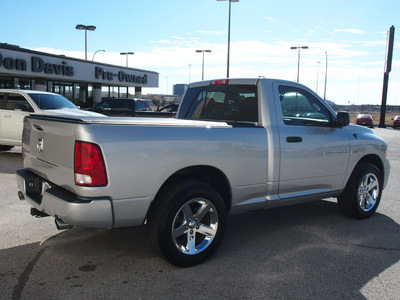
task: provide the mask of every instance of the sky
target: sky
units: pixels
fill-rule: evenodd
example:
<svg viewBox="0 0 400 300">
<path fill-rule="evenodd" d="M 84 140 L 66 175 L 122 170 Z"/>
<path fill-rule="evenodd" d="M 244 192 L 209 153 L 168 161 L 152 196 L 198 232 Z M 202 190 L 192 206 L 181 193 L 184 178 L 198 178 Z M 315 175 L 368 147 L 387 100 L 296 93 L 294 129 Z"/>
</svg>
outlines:
<svg viewBox="0 0 400 300">
<path fill-rule="evenodd" d="M 126 57 L 119 52 L 135 52 L 128 59 L 129 67 L 159 72 L 159 88 L 143 88 L 143 94 L 172 94 L 172 85 L 200 81 L 202 77 L 202 54 L 195 50 L 212 50 L 204 55 L 204 80 L 226 78 L 227 70 L 227 53 L 229 2 L 213 0 L 98 0 L 94 1 L 58 0 L 0 0 L 2 15 L 0 19 L 0 42 L 12 44 L 29 49 L 84 59 L 84 31 L 76 30 L 76 24 L 95 25 L 97 30 L 87 33 L 88 59 L 92 59 L 95 52 L 99 50 L 94 57 L 95 61 L 121 66 L 126 66 Z M 388 31 L 392 25 L 397 29 L 400 19 L 400 0 L 282 0 L 278 1 L 258 0 L 240 0 L 231 3 L 230 78 L 265 77 L 297 81 L 298 50 L 290 50 L 294 46 L 309 46 L 300 51 L 299 82 L 309 87 L 321 96 L 338 104 L 380 104 L 382 100 L 382 90 L 387 48 Z M 400 105 L 400 31 L 395 36 L 392 70 L 390 74 L 387 101 L 388 105 Z M 325 90 L 325 73 L 327 81 Z"/>
</svg>

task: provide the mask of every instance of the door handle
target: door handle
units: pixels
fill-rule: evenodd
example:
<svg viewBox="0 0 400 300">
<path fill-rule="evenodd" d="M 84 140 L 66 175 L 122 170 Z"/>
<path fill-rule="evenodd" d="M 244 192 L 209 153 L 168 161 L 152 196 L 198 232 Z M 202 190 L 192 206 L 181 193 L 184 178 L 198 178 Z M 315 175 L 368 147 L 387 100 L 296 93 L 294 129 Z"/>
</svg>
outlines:
<svg viewBox="0 0 400 300">
<path fill-rule="evenodd" d="M 11 118 L 11 115 L 7 114 L 4 114 L 3 117 L 6 118 Z"/>
<path fill-rule="evenodd" d="M 294 136 L 295 137 L 287 137 L 286 139 L 288 143 L 297 143 L 302 142 L 302 137 L 298 137 Z"/>
</svg>

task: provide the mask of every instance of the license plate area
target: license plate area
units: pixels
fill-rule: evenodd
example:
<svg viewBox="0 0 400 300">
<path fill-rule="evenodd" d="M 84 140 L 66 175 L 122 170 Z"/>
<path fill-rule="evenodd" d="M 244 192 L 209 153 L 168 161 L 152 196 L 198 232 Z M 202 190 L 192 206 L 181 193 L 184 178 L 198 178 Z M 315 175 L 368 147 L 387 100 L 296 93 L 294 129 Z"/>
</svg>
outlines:
<svg viewBox="0 0 400 300">
<path fill-rule="evenodd" d="M 25 182 L 26 194 L 32 199 L 39 204 L 40 204 L 42 199 L 43 185 L 43 180 L 39 177 L 26 177 Z"/>
</svg>

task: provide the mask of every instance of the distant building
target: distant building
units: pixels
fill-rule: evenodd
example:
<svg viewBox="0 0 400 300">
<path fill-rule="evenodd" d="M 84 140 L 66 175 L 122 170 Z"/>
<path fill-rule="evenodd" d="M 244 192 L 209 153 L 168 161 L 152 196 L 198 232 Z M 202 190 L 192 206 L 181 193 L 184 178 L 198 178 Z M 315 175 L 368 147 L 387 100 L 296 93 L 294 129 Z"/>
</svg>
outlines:
<svg viewBox="0 0 400 300">
<path fill-rule="evenodd" d="M 173 95 L 181 97 L 185 92 L 188 87 L 188 84 L 175 84 L 173 87 Z"/>
<path fill-rule="evenodd" d="M 129 97 L 129 88 L 134 88 L 136 98 L 140 98 L 142 94 L 142 88 L 158 87 L 159 81 L 159 75 L 157 72 L 101 63 L 90 60 L 85 60 L 64 56 L 66 55 L 57 55 L 21 48 L 17 46 L 4 43 L 0 43 L 0 89 L 5 88 L 17 89 L 38 90 L 58 93 L 83 108 L 90 107 L 94 104 L 101 101 L 101 97 Z"/>
</svg>

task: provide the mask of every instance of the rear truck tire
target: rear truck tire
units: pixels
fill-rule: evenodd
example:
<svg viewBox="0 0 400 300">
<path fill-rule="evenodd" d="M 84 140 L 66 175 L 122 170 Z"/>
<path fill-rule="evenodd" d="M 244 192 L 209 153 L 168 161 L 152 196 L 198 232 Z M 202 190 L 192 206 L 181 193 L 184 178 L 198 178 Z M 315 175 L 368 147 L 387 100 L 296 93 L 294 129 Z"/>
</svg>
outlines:
<svg viewBox="0 0 400 300">
<path fill-rule="evenodd" d="M 181 267 L 189 267 L 201 263 L 210 257 L 213 252 L 218 246 L 222 239 L 225 231 L 227 219 L 227 210 L 224 202 L 220 194 L 210 186 L 204 183 L 193 180 L 186 180 L 177 182 L 159 194 L 155 200 L 148 217 L 148 235 L 150 243 L 157 253 L 174 265 Z"/>
<path fill-rule="evenodd" d="M 382 175 L 378 168 L 374 164 L 368 163 L 364 163 L 357 168 L 353 173 L 350 178 L 343 193 L 338 198 L 338 205 L 343 214 L 349 217 L 357 219 L 364 219 L 372 216 L 375 212 L 380 202 L 382 191 Z"/>
</svg>

